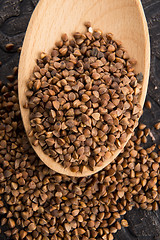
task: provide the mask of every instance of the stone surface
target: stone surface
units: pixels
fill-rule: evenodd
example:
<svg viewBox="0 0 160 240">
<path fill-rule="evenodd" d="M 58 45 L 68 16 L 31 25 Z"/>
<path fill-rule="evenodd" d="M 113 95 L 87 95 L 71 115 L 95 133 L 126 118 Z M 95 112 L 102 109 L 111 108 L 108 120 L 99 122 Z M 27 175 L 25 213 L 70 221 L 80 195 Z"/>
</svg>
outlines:
<svg viewBox="0 0 160 240">
<path fill-rule="evenodd" d="M 2 66 L 0 68 L 0 80 L 7 82 L 6 75 L 9 75 L 12 71 L 12 67 L 18 64 L 19 54 L 16 49 L 21 46 L 28 23 L 31 15 L 38 1 L 39 0 L 0 0 L 0 61 L 2 62 Z M 151 70 L 149 86 L 148 90 L 147 99 L 152 102 L 152 110 L 145 109 L 141 121 L 149 126 L 155 138 L 157 143 L 160 141 L 160 131 L 155 130 L 153 126 L 156 122 L 160 121 L 160 0 L 142 0 L 143 5 L 147 19 L 149 27 L 151 42 Z M 129 228 L 118 231 L 115 235 L 115 240 L 160 240 L 160 211 L 154 212 L 152 211 L 150 212 L 138 209 L 134 209 L 127 213 L 125 217 L 129 223 Z M 5 45 L 10 42 L 15 44 L 15 46 L 11 52 L 6 52 Z M 6 229 L 2 228 L 2 232 L 0 235 L 0 240 L 5 240 L 6 239 L 3 233 Z M 150 143 L 153 143 L 150 138 Z"/>
</svg>

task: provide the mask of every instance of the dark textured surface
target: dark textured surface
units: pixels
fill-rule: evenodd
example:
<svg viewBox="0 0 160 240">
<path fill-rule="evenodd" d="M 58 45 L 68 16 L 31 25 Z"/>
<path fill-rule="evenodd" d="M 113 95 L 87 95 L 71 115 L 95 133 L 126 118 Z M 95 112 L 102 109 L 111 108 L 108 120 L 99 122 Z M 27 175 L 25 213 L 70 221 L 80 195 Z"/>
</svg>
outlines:
<svg viewBox="0 0 160 240">
<path fill-rule="evenodd" d="M 17 51 L 17 47 L 21 47 L 27 25 L 34 8 L 39 0 L 0 0 L 0 61 L 2 62 L 2 66 L 0 66 L 0 80 L 7 82 L 6 75 L 12 74 L 12 68 L 18 64 L 19 55 Z M 148 90 L 147 99 L 152 102 L 152 109 L 150 110 L 144 109 L 144 114 L 140 120 L 149 126 L 155 138 L 155 142 L 160 143 L 160 131 L 155 130 L 153 126 L 156 122 L 160 121 L 160 0 L 142 0 L 142 2 L 146 15 L 149 27 L 150 34 L 151 40 L 151 70 L 149 86 Z M 152 211 L 150 212 L 138 209 L 134 209 L 127 213 L 125 217 L 129 223 L 129 228 L 123 229 L 115 234 L 115 240 L 160 240 L 160 211 L 154 212 Z M 11 52 L 6 51 L 5 46 L 8 43 L 14 43 L 15 46 Z M 0 235 L 0 239 L 6 239 L 2 232 Z"/>
</svg>

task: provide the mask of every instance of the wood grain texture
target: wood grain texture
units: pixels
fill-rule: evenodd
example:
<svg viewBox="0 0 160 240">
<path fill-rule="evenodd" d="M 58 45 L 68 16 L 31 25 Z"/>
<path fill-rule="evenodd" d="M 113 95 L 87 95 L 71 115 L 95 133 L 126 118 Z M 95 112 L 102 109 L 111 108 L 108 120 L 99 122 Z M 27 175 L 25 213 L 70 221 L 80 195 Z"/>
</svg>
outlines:
<svg viewBox="0 0 160 240">
<path fill-rule="evenodd" d="M 15 49 L 11 53 L 5 52 L 5 44 L 9 42 L 13 42 L 17 44 L 18 39 L 21 38 L 20 44 L 22 44 L 23 37 L 25 33 L 26 27 L 28 23 L 30 17 L 35 5 L 38 0 L 26 0 L 22 1 L 18 0 L 0 0 L 0 61 L 2 61 L 2 65 L 0 68 L 0 79 L 4 82 L 6 82 L 6 78 L 5 76 L 12 72 L 12 68 L 17 62 L 18 64 L 19 55 Z M 146 123 L 145 124 L 152 129 L 151 130 L 156 139 L 155 142 L 158 143 L 160 138 L 160 131 L 156 131 L 153 126 L 153 124 L 160 120 L 160 36 L 160 0 L 142 0 L 142 2 L 148 22 L 151 41 L 151 69 L 149 86 L 147 95 L 147 99 L 151 101 L 152 105 L 152 109 L 150 110 L 144 109 L 143 117 L 139 120 Z M 134 209 L 125 215 L 125 217 L 129 222 L 129 228 L 120 230 L 114 235 L 116 240 L 160 240 L 160 211 L 157 212 L 140 210 L 141 209 Z M 0 227 L 3 231 L 0 235 L 0 240 L 11 240 L 11 238 L 6 238 L 3 232 L 7 230 L 6 226 Z M 10 35 L 10 23 L 11 19 L 15 26 L 11 33 Z M 149 145 L 154 143 L 150 138 Z M 9 208 L 9 207 L 6 202 L 6 207 Z M 22 30 L 21 25 L 24 25 Z M 17 31 L 19 33 L 17 36 Z M 2 217 L 0 215 L 0 220 Z"/>
<path fill-rule="evenodd" d="M 121 40 L 123 44 L 130 56 L 137 60 L 136 69 L 137 73 L 142 72 L 144 77 L 142 85 L 142 93 L 140 99 L 140 103 L 143 109 L 145 99 L 148 85 L 150 62 L 150 47 L 148 29 L 142 6 L 140 0 L 98 0 L 81 0 L 77 1 L 73 0 L 56 0 L 52 1 L 48 0 L 41 0 L 37 6 L 31 18 L 25 37 L 20 60 L 18 81 L 19 99 L 21 112 L 24 125 L 27 133 L 31 132 L 31 128 L 29 118 L 29 109 L 24 109 L 23 106 L 27 100 L 25 93 L 27 89 L 27 83 L 31 75 L 32 75 L 36 60 L 41 52 L 49 53 L 54 45 L 61 37 L 62 33 L 67 33 L 69 37 L 75 31 L 85 32 L 84 22 L 89 21 L 91 22 L 93 28 L 100 28 L 105 33 L 112 32 L 115 39 Z M 84 169 L 82 173 L 80 172 L 74 173 L 68 168 L 65 169 L 61 164 L 57 163 L 51 158 L 45 154 L 40 146 L 32 146 L 37 154 L 46 165 L 57 172 L 71 176 L 78 176 L 76 177 L 88 176 L 101 170 L 117 157 L 132 135 L 129 134 L 125 143 L 118 150 L 114 151 L 113 155 L 105 161 L 103 163 L 100 167 L 95 167 L 94 171 L 89 170 L 88 168 Z M 29 138 L 30 142 L 33 139 Z"/>
</svg>

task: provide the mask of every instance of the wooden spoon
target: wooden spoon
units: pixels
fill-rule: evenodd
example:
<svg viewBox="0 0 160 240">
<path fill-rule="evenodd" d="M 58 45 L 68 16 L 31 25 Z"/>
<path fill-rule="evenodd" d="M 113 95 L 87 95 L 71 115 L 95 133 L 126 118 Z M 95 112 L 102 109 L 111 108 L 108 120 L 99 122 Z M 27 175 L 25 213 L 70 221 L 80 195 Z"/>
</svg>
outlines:
<svg viewBox="0 0 160 240">
<path fill-rule="evenodd" d="M 150 45 L 147 24 L 143 9 L 140 0 L 77 0 L 79 1 L 71 0 L 41 0 L 37 6 L 31 18 L 27 31 L 23 45 L 20 59 L 19 70 L 18 84 L 20 108 L 25 129 L 27 133 L 30 131 L 29 110 L 24 109 L 23 106 L 26 101 L 25 93 L 27 89 L 27 82 L 32 74 L 34 66 L 36 65 L 36 60 L 41 52 L 49 53 L 54 46 L 56 41 L 60 40 L 62 33 L 67 33 L 70 37 L 73 32 L 79 31 L 83 32 L 85 31 L 84 22 L 89 21 L 91 22 L 94 29 L 97 28 L 101 29 L 105 34 L 110 32 L 114 34 L 114 39 L 122 41 L 124 48 L 128 51 L 129 55 L 137 60 L 136 73 L 142 72 L 144 77 L 142 87 L 142 94 L 140 98 L 140 103 L 143 108 L 146 95 L 149 77 L 150 59 Z M 42 161 L 50 168 L 62 174 L 73 176 L 81 177 L 90 175 L 99 171 L 113 161 L 125 146 L 127 142 L 120 149 L 116 150 L 112 156 L 99 167 L 95 167 L 94 171 L 86 169 L 81 173 L 79 172 L 75 173 L 70 171 L 70 169 L 65 169 L 58 163 L 57 163 L 51 158 L 44 154 L 40 146 L 32 146 Z M 128 141 L 132 135 L 129 133 L 127 140 Z"/>
</svg>

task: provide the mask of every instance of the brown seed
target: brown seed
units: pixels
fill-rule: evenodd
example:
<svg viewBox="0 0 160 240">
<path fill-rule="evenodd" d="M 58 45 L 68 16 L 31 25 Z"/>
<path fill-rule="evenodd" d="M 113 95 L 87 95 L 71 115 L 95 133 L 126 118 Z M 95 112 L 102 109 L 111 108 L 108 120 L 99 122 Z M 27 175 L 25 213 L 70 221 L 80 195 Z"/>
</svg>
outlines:
<svg viewBox="0 0 160 240">
<path fill-rule="evenodd" d="M 7 78 L 10 82 L 14 81 L 14 77 L 15 79 L 14 75 L 8 75 Z"/>
<path fill-rule="evenodd" d="M 65 86 L 64 87 L 64 91 L 67 92 L 71 91 L 72 90 L 71 86 L 67 85 Z"/>
<path fill-rule="evenodd" d="M 145 107 L 149 109 L 151 109 L 152 106 L 150 101 L 146 101 L 145 103 Z"/>
<path fill-rule="evenodd" d="M 20 238 L 23 239 L 27 236 L 27 232 L 23 230 L 21 230 L 20 233 Z"/>
<path fill-rule="evenodd" d="M 51 110 L 51 114 L 52 118 L 55 118 L 56 116 L 56 112 L 53 110 Z"/>
<path fill-rule="evenodd" d="M 81 112 L 85 113 L 88 109 L 89 108 L 85 105 L 81 105 L 80 108 Z"/>
<path fill-rule="evenodd" d="M 92 74 L 92 78 L 95 80 L 98 80 L 100 78 L 100 74 L 96 72 Z"/>
<path fill-rule="evenodd" d="M 6 50 L 10 51 L 14 48 L 14 44 L 13 43 L 10 43 L 6 44 L 5 48 L 6 46 Z"/>
<path fill-rule="evenodd" d="M 157 202 L 154 202 L 153 205 L 153 210 L 156 211 L 159 209 Z"/>
<path fill-rule="evenodd" d="M 9 227 L 13 229 L 15 226 L 15 221 L 13 219 L 9 218 L 8 221 L 8 223 Z"/>
<path fill-rule="evenodd" d="M 37 80 L 34 85 L 35 89 L 38 90 L 40 89 L 41 85 L 41 84 L 40 80 Z"/>
<path fill-rule="evenodd" d="M 57 110 L 59 110 L 60 104 L 58 101 L 53 101 L 52 103 L 54 108 Z"/>
<path fill-rule="evenodd" d="M 78 215 L 80 210 L 78 209 L 75 210 L 74 211 L 73 209 L 72 214 L 74 217 Z"/>
<path fill-rule="evenodd" d="M 133 149 L 133 150 L 130 151 L 131 158 L 132 157 L 136 157 L 138 153 L 137 151 Z"/>
<path fill-rule="evenodd" d="M 18 184 L 14 182 L 11 182 L 11 186 L 15 191 L 18 187 Z"/>
<path fill-rule="evenodd" d="M 68 50 L 68 48 L 67 47 L 63 47 L 59 49 L 59 53 L 63 56 L 65 56 Z"/>
<path fill-rule="evenodd" d="M 42 59 L 46 58 L 47 54 L 43 52 L 42 51 L 40 58 L 41 56 L 41 60 Z"/>
<path fill-rule="evenodd" d="M 147 143 L 147 138 L 148 137 L 144 136 L 142 138 L 142 143 Z"/>
<path fill-rule="evenodd" d="M 92 116 L 97 122 L 100 118 L 100 114 L 98 113 L 93 113 Z"/>
<path fill-rule="evenodd" d="M 113 240 L 114 238 L 112 234 L 113 233 L 109 233 L 107 237 L 107 240 Z"/>
<path fill-rule="evenodd" d="M 129 54 L 126 52 L 124 52 L 123 57 L 125 59 L 129 59 Z"/>
<path fill-rule="evenodd" d="M 69 92 L 69 99 L 70 101 L 74 101 L 76 98 L 75 94 L 71 92 L 70 94 Z"/>
<path fill-rule="evenodd" d="M 76 56 L 81 56 L 81 53 L 79 49 L 75 49 L 73 54 Z"/>
<path fill-rule="evenodd" d="M 28 230 L 31 232 L 35 230 L 36 228 L 36 224 L 33 222 L 28 225 Z"/>
<path fill-rule="evenodd" d="M 91 26 L 91 22 L 85 22 L 84 25 L 88 28 L 92 27 Z"/>
<path fill-rule="evenodd" d="M 129 225 L 127 220 L 123 219 L 121 221 L 121 225 L 124 227 L 128 227 Z"/>
<path fill-rule="evenodd" d="M 112 155 L 111 152 L 107 151 L 109 152 L 106 152 L 104 158 L 105 160 L 109 159 Z"/>
<path fill-rule="evenodd" d="M 61 138 L 57 138 L 59 139 L 57 140 L 60 146 L 63 146 L 65 144 L 65 140 Z"/>
<path fill-rule="evenodd" d="M 83 235 L 86 231 L 86 230 L 82 228 L 78 228 L 77 231 L 78 229 L 78 234 L 81 235 Z"/>
<path fill-rule="evenodd" d="M 66 214 L 66 218 L 68 222 L 72 222 L 74 217 L 72 215 L 68 214 Z"/>
<path fill-rule="evenodd" d="M 55 142 L 54 138 L 48 138 L 47 140 L 46 138 L 46 142 L 48 146 L 53 146 Z"/>
<path fill-rule="evenodd" d="M 109 45 L 108 50 L 110 52 L 114 52 L 115 50 L 115 49 L 114 45 Z"/>
<path fill-rule="evenodd" d="M 74 116 L 74 111 L 71 107 L 65 114 L 67 116 L 72 116 L 70 117 Z"/>
<path fill-rule="evenodd" d="M 73 107 L 76 108 L 77 108 L 82 104 L 80 100 L 76 99 L 73 103 Z"/>
<path fill-rule="evenodd" d="M 39 79 L 43 76 L 38 72 L 34 72 L 34 76 L 38 79 Z"/>
<path fill-rule="evenodd" d="M 149 128 L 145 128 L 144 133 L 146 137 L 150 134 L 150 129 Z"/>
<path fill-rule="evenodd" d="M 72 224 L 66 223 L 64 225 L 66 231 L 69 232 L 70 232 L 72 228 L 71 225 Z"/>
<path fill-rule="evenodd" d="M 138 127 L 141 131 L 142 130 L 146 128 L 146 125 L 142 123 L 140 123 Z"/>
<path fill-rule="evenodd" d="M 108 139 L 111 144 L 115 142 L 116 138 L 113 134 L 110 134 L 108 137 Z"/>
<path fill-rule="evenodd" d="M 83 94 L 81 100 L 83 101 L 81 102 L 86 102 L 90 100 L 90 98 L 87 94 Z"/>
<path fill-rule="evenodd" d="M 83 222 L 83 217 L 80 215 L 78 215 L 78 222 Z"/>
<path fill-rule="evenodd" d="M 75 126 L 75 124 L 74 120 L 67 120 L 66 123 L 67 126 L 71 128 Z"/>
<path fill-rule="evenodd" d="M 159 122 L 154 125 L 155 129 L 159 130 L 160 128 L 160 122 Z"/>
<path fill-rule="evenodd" d="M 69 39 L 68 38 L 67 34 L 62 34 L 61 38 L 63 42 L 64 40 L 65 42 Z"/>
<path fill-rule="evenodd" d="M 112 62 L 115 60 L 115 53 L 110 53 L 108 56 L 108 60 Z"/>
<path fill-rule="evenodd" d="M 111 225 L 117 220 L 115 218 L 111 217 L 110 219 L 109 217 L 108 224 Z"/>
<path fill-rule="evenodd" d="M 92 125 L 91 124 L 91 120 L 86 114 L 82 114 L 82 115 L 81 119 L 83 123 L 84 123 L 88 126 Z"/>
<path fill-rule="evenodd" d="M 59 69 L 61 66 L 62 65 L 58 62 L 54 62 L 54 67 L 57 69 Z"/>
</svg>

